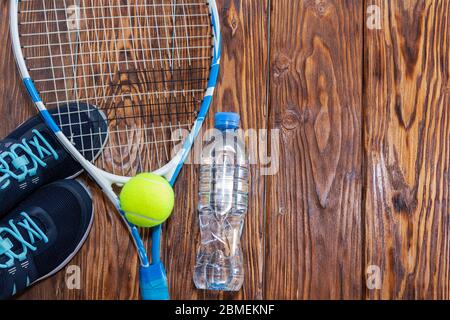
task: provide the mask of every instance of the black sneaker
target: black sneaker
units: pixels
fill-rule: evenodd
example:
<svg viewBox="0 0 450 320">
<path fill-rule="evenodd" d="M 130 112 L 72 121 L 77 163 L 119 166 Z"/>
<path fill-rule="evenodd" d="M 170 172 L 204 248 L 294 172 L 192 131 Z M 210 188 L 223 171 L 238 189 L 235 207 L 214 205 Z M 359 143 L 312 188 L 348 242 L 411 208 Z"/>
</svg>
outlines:
<svg viewBox="0 0 450 320">
<path fill-rule="evenodd" d="M 63 148 L 38 115 L 24 123 L 0 142 L 0 218 L 14 207 L 18 203 L 40 187 L 57 180 L 75 177 L 82 171 L 81 167 Z M 60 115 L 55 117 L 56 122 L 77 148 L 88 160 L 92 161 L 100 154 L 108 136 L 107 122 L 104 114 L 96 108 L 90 105 L 73 103 L 59 108 L 58 112 Z M 55 110 L 49 112 L 55 115 Z"/>
<path fill-rule="evenodd" d="M 84 243 L 90 230 L 93 219 L 93 209 L 91 195 L 83 184 L 75 180 L 62 180 L 46 186 L 35 192 L 4 218 L 0 224 L 0 299 L 7 299 L 24 290 L 33 284 L 56 273 L 68 264 Z"/>
</svg>

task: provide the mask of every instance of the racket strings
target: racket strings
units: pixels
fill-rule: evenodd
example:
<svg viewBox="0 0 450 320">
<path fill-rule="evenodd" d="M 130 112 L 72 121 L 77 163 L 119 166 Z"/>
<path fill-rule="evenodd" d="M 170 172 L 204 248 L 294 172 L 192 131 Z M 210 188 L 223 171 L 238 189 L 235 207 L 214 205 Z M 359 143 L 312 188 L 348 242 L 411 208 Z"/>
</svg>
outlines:
<svg viewBox="0 0 450 320">
<path fill-rule="evenodd" d="M 141 171 L 153 170 L 167 163 L 182 143 L 198 114 L 207 86 L 213 47 L 213 38 L 208 3 L 190 0 L 128 0 L 21 0 L 19 6 L 19 29 L 23 51 L 29 71 L 44 102 L 50 108 L 57 108 L 70 103 L 86 103 L 100 108 L 108 120 L 109 138 L 103 154 L 97 162 L 98 166 L 116 174 L 131 175 Z M 68 129 L 83 125 L 80 117 L 72 117 Z M 103 133 L 90 131 L 85 138 L 95 138 Z M 80 147 L 85 152 L 95 152 L 90 145 Z M 62 113 L 55 116 L 63 117 Z"/>
<path fill-rule="evenodd" d="M 191 69 L 179 69 L 176 71 L 180 72 L 185 71 L 190 73 L 190 78 L 186 80 L 181 79 L 181 77 L 173 79 L 172 82 L 180 85 L 178 90 L 172 90 L 172 92 L 186 92 L 189 90 L 184 90 L 186 83 L 197 83 L 206 80 L 202 77 L 204 69 L 197 70 L 194 68 Z M 125 83 L 112 83 L 105 86 L 95 86 L 76 88 L 76 89 L 81 90 L 100 88 L 106 87 L 113 88 L 118 88 L 122 87 Z M 151 80 L 143 79 L 145 80 L 138 83 L 134 83 L 130 82 L 129 85 L 149 85 L 162 84 L 166 82 L 162 80 Z M 53 89 L 40 91 L 41 94 L 45 93 L 58 92 L 69 90 L 76 90 L 73 88 L 62 88 L 54 90 Z M 126 74 L 130 75 L 138 73 L 136 70 L 127 70 L 125 71 L 119 71 L 117 75 L 120 77 L 121 74 Z M 145 73 L 166 72 L 169 70 L 161 70 L 157 71 L 151 70 L 143 70 L 139 73 Z M 114 74 L 95 74 L 95 76 L 108 76 L 110 77 Z M 53 81 L 56 79 L 43 79 L 39 81 Z M 152 94 L 163 94 L 163 92 L 152 92 Z M 83 76 L 79 76 L 75 78 L 79 78 Z"/>
</svg>

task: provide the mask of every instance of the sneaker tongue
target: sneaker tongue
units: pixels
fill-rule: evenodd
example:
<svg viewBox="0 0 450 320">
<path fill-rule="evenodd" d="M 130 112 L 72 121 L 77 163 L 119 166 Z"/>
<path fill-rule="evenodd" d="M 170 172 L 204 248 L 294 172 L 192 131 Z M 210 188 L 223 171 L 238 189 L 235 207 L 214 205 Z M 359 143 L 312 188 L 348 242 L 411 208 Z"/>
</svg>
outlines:
<svg viewBox="0 0 450 320">
<path fill-rule="evenodd" d="M 36 246 L 41 240 L 40 238 L 33 234 L 34 242 L 32 242 L 28 230 L 22 226 L 17 223 L 21 222 L 26 224 L 23 217 L 14 221 L 15 226 L 24 240 L 34 246 Z M 10 232 L 4 231 L 0 233 L 0 237 L 4 240 L 9 240 L 12 245 L 12 251 L 16 254 L 20 254 L 24 251 L 22 241 L 17 240 Z M 42 232 L 46 233 L 47 228 L 44 222 L 37 216 L 30 216 L 33 222 L 39 227 Z M 4 255 L 0 255 L 0 263 L 3 263 L 9 260 L 9 257 Z M 9 223 L 5 225 L 2 228 L 6 228 L 15 233 L 10 224 Z M 33 226 L 29 225 L 32 229 L 36 231 Z"/>
</svg>

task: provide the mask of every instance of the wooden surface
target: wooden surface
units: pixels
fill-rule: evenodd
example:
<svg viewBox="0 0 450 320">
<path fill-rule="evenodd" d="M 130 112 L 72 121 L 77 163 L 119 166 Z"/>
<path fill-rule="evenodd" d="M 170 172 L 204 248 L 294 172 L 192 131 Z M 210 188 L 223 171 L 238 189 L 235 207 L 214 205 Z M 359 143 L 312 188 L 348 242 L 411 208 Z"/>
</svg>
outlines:
<svg viewBox="0 0 450 320">
<path fill-rule="evenodd" d="M 279 174 L 269 177 L 267 186 L 268 228 L 266 271 L 273 276 L 267 277 L 266 288 L 271 297 L 287 299 L 319 299 L 360 298 L 362 277 L 361 265 L 362 231 L 361 199 L 362 177 L 361 173 L 362 147 L 361 143 L 362 95 L 362 2 L 336 0 L 314 5 L 307 1 L 274 1 L 271 22 L 271 66 L 269 126 L 281 129 L 280 168 Z M 293 42 L 292 33 L 298 38 Z M 280 267 L 280 261 L 286 262 Z"/>
<path fill-rule="evenodd" d="M 366 85 L 364 116 L 365 181 L 364 210 L 365 222 L 365 265 L 379 265 L 384 274 L 381 291 L 366 291 L 365 296 L 369 298 L 450 299 L 450 124 L 450 1 L 371 1 L 384 7 L 383 30 L 375 33 L 366 31 L 365 66 L 364 80 Z"/>
<path fill-rule="evenodd" d="M 428 298 L 450 299 L 450 2 L 446 0 L 321 0 L 218 0 L 224 39 L 220 80 L 212 111 L 233 110 L 241 112 L 243 128 L 280 130 L 280 145 L 270 144 L 271 151 L 279 149 L 279 173 L 264 177 L 264 165 L 252 165 L 250 210 L 246 222 L 243 241 L 246 277 L 243 290 L 235 295 L 195 290 L 191 279 L 199 233 L 196 214 L 197 168 L 191 165 L 185 166 L 176 187 L 177 201 L 173 217 L 165 227 L 163 246 L 172 297 L 178 299 L 394 299 Z M 95 196 L 96 218 L 90 237 L 81 251 L 70 264 L 81 266 L 81 290 L 67 290 L 65 282 L 65 270 L 35 286 L 19 298 L 27 299 L 134 299 L 138 297 L 137 274 L 137 258 L 128 236 L 113 209 L 91 182 Z M 16 71 L 8 34 L 7 1 L 0 1 L 0 112 L 2 116 L 0 136 L 4 136 L 34 112 Z M 370 29 L 366 26 L 368 5 L 378 5 L 381 10 L 381 29 Z M 379 289 L 371 287 L 373 270 L 379 270 Z M 260 144 L 255 152 L 264 151 Z"/>
</svg>

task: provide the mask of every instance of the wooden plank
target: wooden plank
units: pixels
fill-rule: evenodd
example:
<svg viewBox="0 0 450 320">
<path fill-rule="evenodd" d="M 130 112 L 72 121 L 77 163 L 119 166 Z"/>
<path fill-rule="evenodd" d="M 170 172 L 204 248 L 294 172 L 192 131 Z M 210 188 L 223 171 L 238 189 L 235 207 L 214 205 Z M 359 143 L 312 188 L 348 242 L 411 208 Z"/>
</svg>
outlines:
<svg viewBox="0 0 450 320">
<path fill-rule="evenodd" d="M 381 7 L 382 30 L 366 30 L 365 80 L 366 84 L 365 109 L 365 156 L 367 160 L 365 198 L 366 222 L 366 238 L 365 266 L 379 266 L 381 273 L 381 290 L 367 290 L 366 297 L 372 299 L 450 299 L 450 218 L 450 147 L 449 143 L 450 131 L 450 1 L 399 1 L 377 0 L 365 2 Z"/>
<path fill-rule="evenodd" d="M 24 121 L 30 117 L 36 114 L 35 109 L 20 79 L 19 73 L 16 66 L 13 53 L 11 47 L 11 42 L 9 34 L 9 17 L 8 13 L 9 5 L 9 1 L 2 1 L 0 4 L 0 14 L 2 18 L 0 21 L 0 33 L 5 36 L 0 37 L 0 110 L 4 117 L 0 127 L 0 137 L 3 137 L 13 130 Z M 20 296 L 21 299 L 49 299 L 61 297 L 61 292 L 64 291 L 65 285 L 64 279 L 65 271 L 63 270 L 55 276 L 40 283 Z M 70 265 L 80 265 L 82 258 L 86 253 L 86 248 L 84 248 L 81 253 L 74 258 Z"/>
<path fill-rule="evenodd" d="M 261 174 L 262 167 L 258 165 L 251 165 L 251 185 L 249 207 L 242 240 L 245 268 L 244 288 L 238 293 L 225 293 L 196 290 L 192 280 L 196 252 L 199 241 L 199 226 L 196 208 L 198 187 L 198 166 L 185 165 L 176 187 L 177 201 L 178 206 L 167 226 L 165 249 L 172 295 L 174 299 L 263 299 L 264 235 L 264 178 Z M 243 129 L 263 129 L 267 128 L 266 113 L 266 78 L 268 70 L 268 1 L 254 0 L 226 0 L 217 2 L 221 18 L 223 41 L 220 78 L 206 128 L 213 128 L 213 114 L 218 111 L 234 111 L 241 115 L 241 125 Z"/>
<path fill-rule="evenodd" d="M 243 239 L 246 268 L 246 277 L 243 292 L 234 295 L 196 291 L 191 280 L 199 234 L 196 212 L 197 166 L 185 166 L 176 188 L 177 200 L 174 216 L 166 227 L 163 249 L 173 298 L 197 299 L 240 298 L 317 299 L 334 298 L 450 298 L 449 176 L 449 108 L 450 99 L 449 2 L 444 0 L 428 1 L 411 0 L 403 1 L 375 0 L 362 4 L 358 1 L 271 0 L 271 54 L 269 128 L 281 129 L 280 172 L 265 183 L 261 167 L 252 166 L 251 202 Z M 266 81 L 268 54 L 268 1 L 219 0 L 224 36 L 221 78 L 212 111 L 233 110 L 241 112 L 244 128 L 266 128 Z M 90 183 L 95 197 L 96 216 L 92 232 L 86 244 L 70 265 L 81 266 L 81 290 L 68 290 L 65 281 L 67 269 L 35 286 L 19 298 L 28 299 L 138 299 L 137 259 L 129 237 L 113 208 L 105 200 L 94 184 Z M 0 113 L 8 116 L 0 127 L 0 136 L 4 136 L 35 112 L 17 73 L 10 45 L 8 25 L 8 1 L 0 1 L 0 8 L 0 62 Z M 361 14 L 373 3 L 382 8 L 382 30 L 365 30 L 365 57 L 363 61 L 361 28 L 366 28 Z M 363 276 L 368 266 L 380 266 L 382 290 L 364 289 Z M 365 169 L 361 173 L 362 161 L 361 132 L 364 128 Z M 364 72 L 365 94 L 362 104 L 362 77 Z M 365 109 L 363 129 L 361 110 Z M 365 211 L 365 222 L 362 217 L 361 205 Z M 361 203 L 361 190 L 365 190 Z"/>
<path fill-rule="evenodd" d="M 2 36 L 0 39 L 0 99 L 0 107 L 2 118 L 0 129 L 0 137 L 6 136 L 9 133 L 19 124 L 33 114 L 35 114 L 33 106 L 28 97 L 26 91 L 21 82 L 19 74 L 17 70 L 13 55 L 9 33 L 9 21 L 8 17 L 9 9 L 8 1 L 2 1 L 0 4 L 0 29 Z"/>
<path fill-rule="evenodd" d="M 243 240 L 246 278 L 243 290 L 237 294 L 211 293 L 195 290 L 192 279 L 197 244 L 199 239 L 198 222 L 196 211 L 198 178 L 196 172 L 197 166 L 187 165 L 183 170 L 176 187 L 177 200 L 173 218 L 165 227 L 163 248 L 165 263 L 167 267 L 172 298 L 194 299 L 243 298 L 259 299 L 263 297 L 263 272 L 264 254 L 263 250 L 264 232 L 263 216 L 264 210 L 264 179 L 258 166 L 252 166 L 251 171 L 252 175 L 250 209 L 246 222 Z M 218 4 L 222 19 L 224 37 L 222 63 L 228 67 L 221 70 L 221 81 L 209 119 L 208 128 L 213 126 L 212 116 L 215 111 L 236 111 L 241 113 L 243 129 L 253 129 L 266 128 L 266 81 L 268 56 L 267 3 L 256 1 L 225 1 Z M 54 276 L 38 284 L 19 297 L 23 299 L 137 299 L 139 295 L 137 277 L 137 257 L 130 238 L 114 209 L 92 182 L 87 182 L 93 191 L 96 215 L 92 231 L 81 251 L 68 265 L 81 268 L 81 290 L 68 290 L 66 284 L 66 268 Z M 2 37 L 0 52 L 3 59 L 0 63 L 1 75 L 11 75 L 5 83 L 14 84 L 13 89 L 0 83 L 0 98 L 6 102 L 0 108 L 10 114 L 8 125 L 1 125 L 2 134 L 6 134 L 35 111 L 20 81 L 16 70 L 9 37 Z M 0 29 L 4 34 L 8 33 L 7 4 L 5 0 L 1 5 L 2 18 L 0 25 Z M 148 231 L 143 240 L 150 244 Z M 17 104 L 23 107 L 17 109 Z"/>
<path fill-rule="evenodd" d="M 363 22 L 361 1 L 281 1 L 272 1 L 271 20 L 271 33 L 270 126 L 281 129 L 280 160 L 280 172 L 268 180 L 267 203 L 267 240 L 265 278 L 266 298 L 287 299 L 357 299 L 362 297 L 361 269 L 362 257 L 362 215 L 361 211 L 362 165 L 361 133 L 362 129 L 362 32 Z"/>
</svg>

